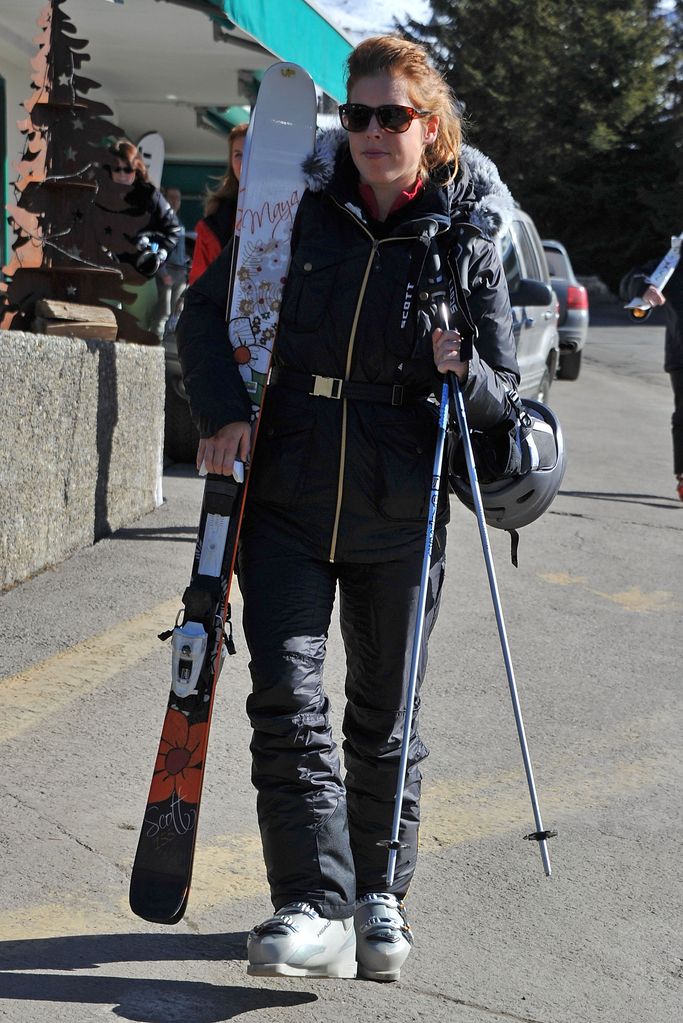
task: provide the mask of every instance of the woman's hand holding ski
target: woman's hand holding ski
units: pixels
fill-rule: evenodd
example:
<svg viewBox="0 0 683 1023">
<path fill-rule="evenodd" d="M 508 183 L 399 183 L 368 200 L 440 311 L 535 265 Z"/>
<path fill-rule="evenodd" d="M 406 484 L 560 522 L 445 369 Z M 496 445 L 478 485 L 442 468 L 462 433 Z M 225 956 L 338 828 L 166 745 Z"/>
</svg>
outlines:
<svg viewBox="0 0 683 1023">
<path fill-rule="evenodd" d="M 234 462 L 238 460 L 244 463 L 248 461 L 251 443 L 251 425 L 247 422 L 235 422 L 224 425 L 216 434 L 209 438 L 202 438 L 199 444 L 196 463 L 199 471 L 203 470 L 209 473 L 228 476 L 233 475 Z"/>
</svg>

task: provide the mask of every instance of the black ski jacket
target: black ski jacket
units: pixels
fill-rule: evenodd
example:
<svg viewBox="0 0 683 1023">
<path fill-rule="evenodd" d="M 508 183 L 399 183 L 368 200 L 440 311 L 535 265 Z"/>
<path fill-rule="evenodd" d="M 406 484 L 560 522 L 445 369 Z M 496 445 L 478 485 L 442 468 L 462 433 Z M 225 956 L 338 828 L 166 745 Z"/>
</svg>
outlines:
<svg viewBox="0 0 683 1023">
<path fill-rule="evenodd" d="M 383 387 L 402 385 L 405 403 L 315 396 L 278 383 L 269 387 L 263 410 L 252 472 L 245 528 L 257 521 L 260 529 L 325 560 L 371 562 L 399 556 L 423 547 L 435 449 L 437 408 L 431 396 L 440 396 L 442 379 L 434 366 L 431 337 L 435 310 L 425 284 L 428 265 L 424 230 L 434 223 L 452 306 L 466 307 L 478 333 L 464 391 L 470 426 L 484 428 L 500 423 L 509 413 L 505 394 L 519 379 L 507 285 L 493 240 L 514 206 L 492 162 L 466 146 L 456 180 L 445 187 L 432 178 L 418 195 L 382 223 L 370 219 L 358 195 L 358 178 L 343 131 L 326 132 L 306 166 L 308 187 L 299 206 L 292 234 L 291 260 L 280 313 L 273 365 L 304 377 L 312 375 Z M 225 423 L 249 418 L 249 402 L 232 355 L 225 322 L 230 256 L 228 248 L 187 293 L 178 331 L 178 348 L 192 411 L 202 436 L 211 436 Z M 448 521 L 447 485 L 442 486 L 438 522 Z"/>
<path fill-rule="evenodd" d="M 108 230 L 108 243 L 119 262 L 130 265 L 134 267 L 140 255 L 137 243 L 141 236 L 145 236 L 169 254 L 175 249 L 181 232 L 181 224 L 167 200 L 153 184 L 137 178 L 132 187 L 126 194 L 122 202 L 120 190 L 106 191 L 112 188 L 110 181 L 105 181 L 97 207 L 101 211 L 100 216 Z"/>
<path fill-rule="evenodd" d="M 151 182 L 136 181 L 132 190 L 127 194 L 126 199 L 132 212 L 140 217 L 146 216 L 147 220 L 144 226 L 138 230 L 137 235 L 147 235 L 151 242 L 155 242 L 169 254 L 173 251 L 176 246 L 181 230 L 181 226 L 176 215 L 167 200 Z"/>
</svg>

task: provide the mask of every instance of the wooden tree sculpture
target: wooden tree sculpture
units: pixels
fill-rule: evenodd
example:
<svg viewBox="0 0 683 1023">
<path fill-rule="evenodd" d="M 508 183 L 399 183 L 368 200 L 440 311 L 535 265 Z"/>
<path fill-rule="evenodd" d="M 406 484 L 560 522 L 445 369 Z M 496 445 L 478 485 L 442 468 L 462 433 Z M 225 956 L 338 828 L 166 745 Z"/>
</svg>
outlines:
<svg viewBox="0 0 683 1023">
<path fill-rule="evenodd" d="M 76 28 L 61 8 L 67 0 L 51 0 L 39 17 L 38 53 L 32 61 L 32 96 L 24 105 L 29 116 L 18 125 L 26 140 L 13 185 L 17 204 L 8 207 L 8 221 L 16 234 L 12 257 L 4 272 L 9 281 L 0 286 L 0 326 L 26 330 L 33 321 L 37 300 L 47 298 L 88 305 L 131 303 L 122 290 L 123 273 L 114 254 L 130 248 L 110 207 L 104 212 L 95 197 L 108 191 L 107 165 L 112 161 L 107 149 L 123 133 L 107 119 L 113 113 L 107 106 L 86 97 L 90 91 L 100 87 L 97 82 L 78 73 L 83 62 L 91 58 L 83 52 L 88 40 L 76 38 Z M 156 344 L 156 337 L 141 329 L 124 308 L 114 308 L 121 338 Z"/>
</svg>

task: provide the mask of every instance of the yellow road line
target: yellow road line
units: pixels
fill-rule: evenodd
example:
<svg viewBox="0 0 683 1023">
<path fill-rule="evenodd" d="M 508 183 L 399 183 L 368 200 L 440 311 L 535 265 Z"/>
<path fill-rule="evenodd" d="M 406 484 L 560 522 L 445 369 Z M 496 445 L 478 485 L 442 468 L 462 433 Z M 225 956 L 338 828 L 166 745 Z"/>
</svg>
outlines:
<svg viewBox="0 0 683 1023">
<path fill-rule="evenodd" d="M 597 590 L 590 586 L 586 576 L 572 576 L 567 573 L 539 573 L 539 578 L 552 585 L 561 586 L 579 586 L 594 595 L 621 606 L 625 611 L 638 613 L 667 612 L 682 610 L 683 605 L 675 599 L 675 595 L 669 591 L 655 591 L 649 592 L 633 587 L 623 592 L 609 593 Z"/>
<path fill-rule="evenodd" d="M 532 809 L 522 766 L 518 771 L 462 783 L 449 780 L 425 787 L 421 803 L 422 808 L 421 851 L 428 852 L 517 831 L 534 831 Z M 561 785 L 553 787 L 536 779 L 540 806 L 546 827 L 557 824 L 563 818 L 573 818 L 587 810 L 609 806 L 614 798 L 671 781 L 675 776 L 677 766 L 671 754 L 624 760 L 605 765 L 592 765 L 563 773 Z M 560 765 L 555 764 L 553 774 L 557 774 Z"/>
<path fill-rule="evenodd" d="M 245 899 L 268 895 L 269 890 L 263 858 L 260 837 L 256 831 L 248 834 L 241 833 L 227 836 L 212 836 L 209 844 L 199 844 L 196 855 L 192 894 L 192 904 L 203 911 L 215 904 L 220 904 L 230 900 Z"/>
<path fill-rule="evenodd" d="M 533 820 L 522 769 L 469 779 L 449 779 L 425 786 L 422 801 L 421 855 L 429 855 L 457 846 L 532 829 Z M 557 824 L 562 835 L 563 823 L 609 805 L 615 797 L 637 793 L 669 780 L 673 785 L 680 768 L 673 753 L 564 770 L 564 765 L 555 763 L 552 772 L 559 780 L 552 786 L 542 781 L 539 793 L 546 826 Z M 188 917 L 196 922 L 230 902 L 260 897 L 267 904 L 268 891 L 259 838 L 254 825 L 253 830 L 213 836 L 198 845 Z M 114 933 L 145 929 L 152 927 L 134 917 L 118 891 L 103 889 L 100 900 L 67 892 L 63 899 L 0 911 L 0 940 L 19 940 L 93 933 Z"/>
<path fill-rule="evenodd" d="M 0 742 L 6 742 L 39 725 L 45 718 L 134 665 L 159 647 L 158 632 L 172 626 L 181 603 L 178 596 L 145 613 L 100 634 L 82 641 L 66 650 L 0 682 L 4 711 L 0 726 Z"/>
<path fill-rule="evenodd" d="M 421 854 L 435 853 L 451 847 L 516 833 L 520 836 L 535 829 L 523 768 L 495 775 L 464 779 L 449 779 L 424 786 L 420 846 Z M 564 764 L 553 764 L 553 774 L 562 780 L 554 785 L 541 783 L 539 797 L 546 826 L 557 824 L 561 832 L 564 821 L 609 805 L 615 797 L 638 792 L 671 779 L 675 768 L 673 754 L 665 754 L 659 757 L 631 758 L 603 766 L 580 766 L 567 770 Z M 208 844 L 198 844 L 189 915 L 196 917 L 232 900 L 267 897 L 268 890 L 259 837 L 253 832 L 211 837 Z"/>
<path fill-rule="evenodd" d="M 4 713 L 0 725 L 0 743 L 6 742 L 39 725 L 46 718 L 84 694 L 97 688 L 159 649 L 158 633 L 172 627 L 182 601 L 179 594 L 142 614 L 93 637 L 87 639 L 15 675 L 0 680 Z M 236 584 L 230 594 L 233 607 L 242 601 Z"/>
</svg>

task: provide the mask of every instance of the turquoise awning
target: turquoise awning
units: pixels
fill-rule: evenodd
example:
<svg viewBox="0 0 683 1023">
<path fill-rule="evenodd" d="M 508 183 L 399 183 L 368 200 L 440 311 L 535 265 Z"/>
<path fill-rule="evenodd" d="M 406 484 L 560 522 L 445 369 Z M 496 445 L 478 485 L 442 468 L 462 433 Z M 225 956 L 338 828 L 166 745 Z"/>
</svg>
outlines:
<svg viewBox="0 0 683 1023">
<path fill-rule="evenodd" d="M 303 0 L 211 0 L 212 4 L 222 11 L 226 17 L 242 30 L 252 36 L 279 59 L 294 62 L 304 67 L 322 90 L 338 102 L 343 102 L 346 97 L 344 74 L 345 61 L 354 46 L 344 34 L 333 26 L 318 9 Z"/>
<path fill-rule="evenodd" d="M 232 106 L 226 109 L 221 109 L 213 107 L 206 108 L 203 112 L 204 119 L 214 128 L 227 136 L 231 132 L 232 128 L 241 123 L 248 122 L 250 114 L 249 108 L 242 106 Z"/>
</svg>

